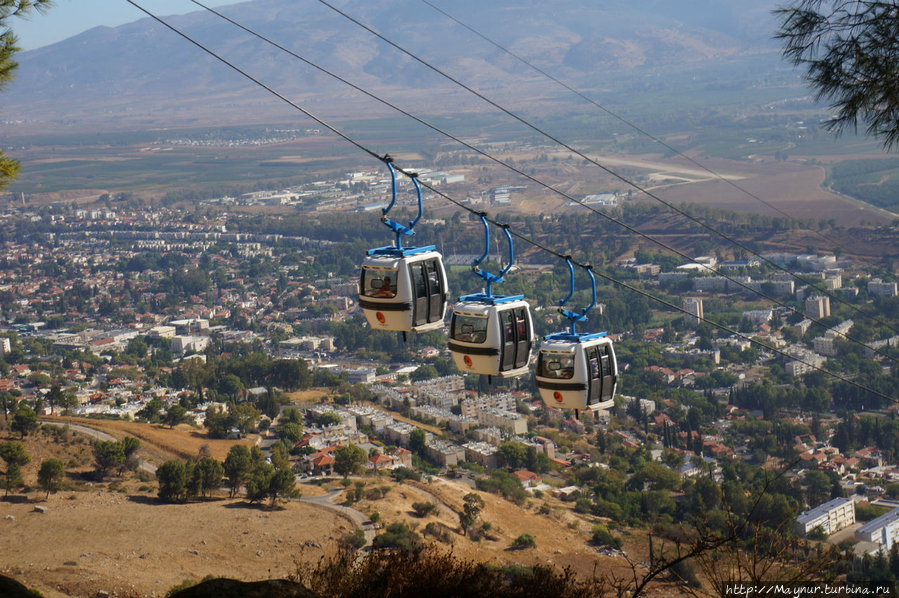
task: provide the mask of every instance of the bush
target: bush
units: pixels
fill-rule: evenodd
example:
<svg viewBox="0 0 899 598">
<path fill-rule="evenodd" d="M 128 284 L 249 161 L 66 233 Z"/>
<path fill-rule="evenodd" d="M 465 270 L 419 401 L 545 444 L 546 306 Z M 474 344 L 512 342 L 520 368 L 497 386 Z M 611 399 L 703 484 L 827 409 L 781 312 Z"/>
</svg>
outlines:
<svg viewBox="0 0 899 598">
<path fill-rule="evenodd" d="M 419 536 L 403 523 L 393 523 L 386 528 L 385 532 L 376 536 L 373 542 L 373 548 L 394 548 L 404 550 L 416 550 L 421 547 L 421 540 Z"/>
<path fill-rule="evenodd" d="M 418 482 L 421 482 L 421 475 L 413 469 L 403 466 L 404 467 L 399 467 L 393 470 L 392 476 L 396 482 L 401 482 L 408 479 Z"/>
<path fill-rule="evenodd" d="M 517 550 L 536 547 L 536 543 L 534 538 L 531 534 L 525 533 L 517 538 L 513 541 L 510 547 L 515 550 Z"/>
<path fill-rule="evenodd" d="M 353 533 L 345 535 L 342 540 L 342 543 L 356 550 L 360 549 L 366 544 L 365 535 L 361 528 L 357 528 Z"/>
<path fill-rule="evenodd" d="M 426 502 L 414 502 L 412 506 L 413 511 L 417 517 L 422 518 L 427 516 L 436 510 L 436 505 L 432 503 Z"/>
<path fill-rule="evenodd" d="M 617 549 L 621 549 L 622 543 L 620 538 L 613 535 L 605 525 L 599 524 L 594 526 L 591 541 L 593 544 L 603 546 L 611 546 Z"/>
<path fill-rule="evenodd" d="M 431 522 L 424 527 L 424 533 L 433 537 L 439 541 L 448 544 L 453 544 L 453 536 L 449 529 L 442 524 Z"/>
<path fill-rule="evenodd" d="M 538 565 L 531 567 L 509 566 L 500 568 L 473 561 L 462 560 L 441 548 L 432 545 L 418 551 L 374 551 L 366 559 L 360 560 L 354 551 L 347 550 L 330 559 L 324 559 L 317 564 L 300 565 L 296 573 L 290 578 L 322 596 L 367 596 L 373 594 L 373 588 L 390 588 L 394 596 L 488 596 L 492 598 L 510 598 L 524 596 L 539 596 L 543 598 L 579 598 L 602 595 L 609 588 L 600 588 L 602 581 L 592 580 L 580 581 L 574 576 L 564 572 L 560 573 L 548 566 Z"/>
</svg>

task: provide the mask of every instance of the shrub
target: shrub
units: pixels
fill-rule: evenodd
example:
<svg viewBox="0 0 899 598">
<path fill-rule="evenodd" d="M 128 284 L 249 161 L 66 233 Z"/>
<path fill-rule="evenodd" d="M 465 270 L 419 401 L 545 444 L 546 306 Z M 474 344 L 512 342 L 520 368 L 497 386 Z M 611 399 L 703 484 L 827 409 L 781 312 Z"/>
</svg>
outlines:
<svg viewBox="0 0 899 598">
<path fill-rule="evenodd" d="M 366 545 L 365 534 L 361 528 L 357 528 L 353 533 L 345 535 L 342 541 L 346 545 L 357 550 Z"/>
<path fill-rule="evenodd" d="M 395 548 L 403 550 L 415 550 L 421 547 L 421 540 L 419 536 L 403 523 L 393 523 L 386 528 L 385 532 L 376 536 L 373 542 L 373 548 Z"/>
<path fill-rule="evenodd" d="M 432 503 L 426 502 L 414 502 L 412 506 L 413 511 L 417 517 L 422 518 L 427 516 L 436 510 L 436 505 Z"/>
<path fill-rule="evenodd" d="M 534 538 L 531 534 L 525 533 L 517 538 L 513 541 L 510 547 L 515 550 L 517 550 L 536 547 L 536 543 Z"/>
<path fill-rule="evenodd" d="M 620 538 L 613 535 L 605 525 L 599 524 L 594 526 L 591 540 L 594 545 L 611 546 L 617 549 L 620 549 L 622 542 Z"/>
</svg>

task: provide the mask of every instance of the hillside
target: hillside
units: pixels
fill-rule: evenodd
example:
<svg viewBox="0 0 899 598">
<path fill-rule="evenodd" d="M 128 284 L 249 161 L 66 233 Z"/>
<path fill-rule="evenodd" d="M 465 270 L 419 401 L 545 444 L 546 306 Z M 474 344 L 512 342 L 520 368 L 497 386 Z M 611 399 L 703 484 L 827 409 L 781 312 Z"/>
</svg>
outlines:
<svg viewBox="0 0 899 598">
<path fill-rule="evenodd" d="M 80 434 L 68 432 L 57 435 L 38 433 L 21 441 L 33 460 L 22 470 L 30 491 L 2 503 L 3 532 L 0 536 L 0 572 L 40 591 L 46 596 L 95 595 L 100 589 L 124 595 L 160 596 L 185 579 L 199 580 L 208 574 L 250 580 L 284 577 L 296 571 L 297 563 L 313 564 L 337 551 L 338 541 L 354 530 L 351 522 L 340 513 L 301 501 L 292 501 L 272 510 L 247 505 L 243 499 L 227 499 L 223 489 L 213 499 L 182 505 L 159 504 L 155 499 L 156 485 L 151 476 L 130 474 L 98 484 L 88 475 L 92 467 L 89 442 Z M 472 489 L 458 481 L 437 479 L 412 486 L 394 483 L 390 478 L 366 476 L 353 480 L 364 484 L 364 497 L 352 507 L 369 514 L 377 512 L 383 525 L 402 521 L 421 534 L 428 522 L 437 522 L 449 531 L 449 544 L 438 543 L 459 558 L 495 564 L 549 565 L 560 568 L 569 566 L 578 577 L 591 577 L 598 562 L 604 571 L 626 576 L 630 571 L 623 557 L 602 556 L 588 544 L 592 518 L 572 513 L 571 505 L 545 496 L 519 507 L 497 496 L 481 493 L 486 505 L 479 521 L 491 523 L 488 538 L 475 543 L 459 535 L 457 512 L 461 510 L 462 497 Z M 67 488 L 47 498 L 35 488 L 37 470 L 42 459 L 60 457 L 67 463 Z M 142 457 L 155 461 L 168 448 L 184 440 L 186 432 L 146 426 L 151 432 L 129 429 L 150 441 L 142 444 Z M 536 548 L 510 552 L 510 542 L 524 532 L 535 536 Z M 440 505 L 438 514 L 421 519 L 414 516 L 412 503 L 431 502 Z M 324 495 L 326 489 L 307 484 L 300 486 L 304 498 Z M 629 550 L 643 551 L 643 539 L 625 537 Z M 123 429 L 97 421 L 97 426 L 118 435 Z M 46 513 L 34 512 L 35 504 L 48 508 Z M 550 513 L 537 512 L 544 503 L 550 507 Z M 0 441 L 15 440 L 0 431 Z M 333 502 L 342 503 L 345 497 L 338 495 Z"/>
<path fill-rule="evenodd" d="M 17 79 L 4 94 L 4 119 L 21 122 L 7 133 L 70 130 L 105 130 L 297 120 L 296 113 L 149 17 L 116 28 L 98 27 L 59 43 L 21 54 Z M 574 0 L 566 3 L 508 2 L 482 3 L 466 0 L 441 7 L 541 67 L 585 90 L 621 87 L 623 81 L 640 81 L 654 69 L 663 69 L 666 77 L 688 70 L 718 69 L 727 61 L 763 53 L 774 55 L 769 1 L 756 0 L 729 7 L 713 2 L 609 2 L 600 4 Z M 433 113 L 462 112 L 485 108 L 434 73 L 321 4 L 274 0 L 256 0 L 221 9 L 224 13 L 303 56 L 407 107 L 424 108 Z M 339 8 L 467 84 L 489 92 L 495 99 L 531 108 L 557 106 L 555 91 L 519 63 L 423 3 L 388 1 L 376 4 L 350 0 Z M 214 15 L 203 11 L 170 18 L 171 23 L 311 111 L 325 111 L 325 116 L 375 115 L 384 110 L 320 73 L 287 56 Z M 698 77 L 714 83 L 719 74 Z"/>
</svg>

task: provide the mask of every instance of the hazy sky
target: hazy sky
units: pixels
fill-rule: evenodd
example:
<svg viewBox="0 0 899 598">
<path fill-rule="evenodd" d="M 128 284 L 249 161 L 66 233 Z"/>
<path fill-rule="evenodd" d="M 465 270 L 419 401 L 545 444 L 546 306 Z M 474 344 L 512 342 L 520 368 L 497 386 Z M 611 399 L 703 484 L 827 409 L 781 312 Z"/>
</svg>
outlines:
<svg viewBox="0 0 899 598">
<path fill-rule="evenodd" d="M 100 25 L 115 26 L 145 18 L 145 14 L 124 0 L 55 0 L 54 6 L 44 15 L 34 13 L 29 19 L 11 18 L 9 23 L 19 39 L 19 44 L 23 50 L 30 50 L 60 41 L 86 30 Z M 203 9 L 188 0 L 134 0 L 140 5 L 159 16 L 188 13 Z M 234 4 L 242 0 L 202 0 L 208 7 Z"/>
</svg>

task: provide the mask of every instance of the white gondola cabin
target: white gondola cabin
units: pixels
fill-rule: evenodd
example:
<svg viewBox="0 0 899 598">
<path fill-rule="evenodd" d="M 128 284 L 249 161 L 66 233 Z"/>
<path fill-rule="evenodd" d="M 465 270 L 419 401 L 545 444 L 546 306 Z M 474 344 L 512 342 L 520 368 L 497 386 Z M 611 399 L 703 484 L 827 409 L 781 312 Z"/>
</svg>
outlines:
<svg viewBox="0 0 899 598">
<path fill-rule="evenodd" d="M 371 328 L 387 331 L 423 332 L 442 328 L 446 310 L 447 296 L 446 277 L 441 254 L 435 251 L 434 245 L 425 247 L 400 249 L 386 248 L 371 250 L 362 264 L 359 286 L 359 303 Z"/>
<path fill-rule="evenodd" d="M 529 306 L 522 296 L 498 296 L 472 295 L 461 298 L 454 308 L 448 345 L 456 365 L 464 373 L 504 377 L 514 377 L 527 373 L 534 339 L 533 326 Z"/>
<path fill-rule="evenodd" d="M 571 335 L 564 333 L 546 336 L 539 352 L 536 375 L 536 385 L 545 404 L 549 406 L 563 409 L 586 410 L 608 409 L 613 406 L 618 377 L 618 369 L 612 341 L 604 333 Z"/>
</svg>

